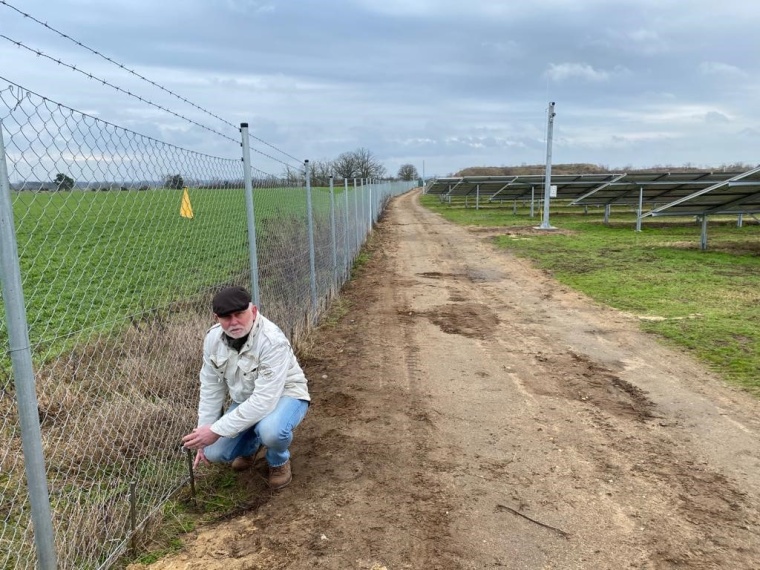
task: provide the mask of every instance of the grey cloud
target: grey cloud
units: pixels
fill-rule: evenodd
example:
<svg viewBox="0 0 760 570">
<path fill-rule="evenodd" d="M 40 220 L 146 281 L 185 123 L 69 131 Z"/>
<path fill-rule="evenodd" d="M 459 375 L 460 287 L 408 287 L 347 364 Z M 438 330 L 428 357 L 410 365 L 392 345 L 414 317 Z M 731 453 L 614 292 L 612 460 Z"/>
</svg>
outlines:
<svg viewBox="0 0 760 570">
<path fill-rule="evenodd" d="M 752 139 L 760 139 L 760 127 L 749 127 L 751 128 L 742 129 L 738 134 L 744 137 Z"/>
<path fill-rule="evenodd" d="M 235 124 L 247 120 L 255 134 L 298 157 L 326 158 L 362 145 L 393 161 L 404 154 L 427 161 L 430 171 L 451 172 L 471 164 L 543 162 L 546 101 L 558 101 L 556 160 L 610 163 L 749 160 L 750 149 L 722 136 L 727 119 L 746 126 L 748 134 L 758 129 L 758 40 L 754 32 L 760 10 L 751 3 L 727 0 L 718 5 L 699 0 L 687 11 L 674 2 L 630 0 L 620 2 L 539 0 L 529 3 L 440 0 L 352 0 L 315 2 L 271 0 L 189 0 L 185 2 L 64 0 L 57 3 L 28 0 L 23 7 L 54 25 Z M 9 62 L 0 73 L 76 108 L 92 109 L 105 119 L 183 145 L 227 156 L 227 143 L 193 127 L 185 131 L 172 128 L 176 121 L 89 81 L 0 44 L 0 57 Z M 16 34 L 204 123 L 215 120 L 89 56 L 71 44 L 15 17 L 8 35 Z M 720 15 L 731 9 L 743 16 L 727 23 Z"/>
<path fill-rule="evenodd" d="M 707 123 L 727 123 L 732 122 L 730 118 L 724 114 L 716 111 L 711 111 L 706 113 L 704 117 Z"/>
<path fill-rule="evenodd" d="M 560 82 L 573 79 L 578 79 L 591 82 L 601 82 L 609 80 L 610 76 L 608 71 L 594 69 L 591 65 L 584 63 L 567 63 L 555 64 L 551 63 L 543 75 L 554 81 Z"/>
<path fill-rule="evenodd" d="M 736 66 L 720 62 L 710 61 L 703 62 L 699 65 L 699 69 L 703 74 L 720 76 L 728 78 L 736 78 L 741 79 L 749 77 L 747 73 L 738 67 Z"/>
</svg>

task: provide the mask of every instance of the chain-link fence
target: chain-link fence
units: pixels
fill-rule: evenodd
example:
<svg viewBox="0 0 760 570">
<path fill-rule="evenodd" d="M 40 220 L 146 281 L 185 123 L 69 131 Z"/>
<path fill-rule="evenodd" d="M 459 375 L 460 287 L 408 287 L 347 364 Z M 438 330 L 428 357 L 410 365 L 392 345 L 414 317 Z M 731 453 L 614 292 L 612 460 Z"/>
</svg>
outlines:
<svg viewBox="0 0 760 570">
<path fill-rule="evenodd" d="M 251 287 L 263 311 L 294 339 L 314 323 L 326 301 L 347 277 L 352 263 L 389 197 L 409 189 L 412 184 L 338 180 L 329 188 L 311 188 L 306 167 L 304 186 L 294 187 L 247 166 L 247 128 L 240 129 L 244 160 L 212 157 L 160 142 L 80 113 L 11 84 L 0 87 L 0 223 L 3 239 L 1 266 L 3 281 L 0 329 L 0 566 L 4 568 L 56 567 L 63 568 L 102 568 L 112 563 L 138 528 L 188 479 L 187 462 L 178 442 L 196 424 L 197 379 L 203 335 L 213 321 L 208 302 L 213 292 L 227 283 Z"/>
</svg>

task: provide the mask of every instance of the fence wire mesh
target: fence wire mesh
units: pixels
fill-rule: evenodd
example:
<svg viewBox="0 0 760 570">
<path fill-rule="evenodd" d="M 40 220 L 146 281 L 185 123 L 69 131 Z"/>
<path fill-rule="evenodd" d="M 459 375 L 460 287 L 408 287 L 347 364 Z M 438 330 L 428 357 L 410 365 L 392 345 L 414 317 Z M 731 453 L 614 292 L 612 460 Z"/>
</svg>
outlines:
<svg viewBox="0 0 760 570">
<path fill-rule="evenodd" d="M 12 84 L 0 87 L 0 131 L 4 145 L 36 389 L 38 414 L 59 568 L 98 568 L 110 565 L 134 532 L 130 504 L 136 508 L 138 527 L 188 478 L 187 465 L 178 442 L 196 424 L 197 380 L 203 335 L 213 321 L 208 302 L 215 289 L 228 284 L 252 286 L 242 160 L 212 157 L 160 142 L 67 108 Z M 259 293 L 263 311 L 294 339 L 313 323 L 327 300 L 349 275 L 351 265 L 388 198 L 410 188 L 410 183 L 368 184 L 339 180 L 333 188 L 311 188 L 311 213 L 306 189 L 253 170 L 253 189 Z M 0 568 L 31 568 L 36 558 L 5 312 L 7 299 L 3 299 L 0 314 Z M 307 216 L 313 221 L 312 252 Z"/>
</svg>

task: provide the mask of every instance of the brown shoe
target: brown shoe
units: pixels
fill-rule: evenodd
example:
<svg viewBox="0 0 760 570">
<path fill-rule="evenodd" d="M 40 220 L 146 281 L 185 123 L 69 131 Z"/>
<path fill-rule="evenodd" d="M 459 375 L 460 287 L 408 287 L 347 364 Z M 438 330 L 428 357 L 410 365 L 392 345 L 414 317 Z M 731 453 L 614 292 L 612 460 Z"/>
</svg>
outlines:
<svg viewBox="0 0 760 570">
<path fill-rule="evenodd" d="M 245 471 L 253 467 L 255 459 L 255 454 L 248 456 L 239 456 L 234 459 L 231 464 L 231 468 L 235 471 L 240 472 Z"/>
<path fill-rule="evenodd" d="M 290 461 L 288 461 L 284 464 L 277 467 L 269 467 L 269 485 L 272 490 L 280 489 L 288 485 L 292 479 Z"/>
</svg>

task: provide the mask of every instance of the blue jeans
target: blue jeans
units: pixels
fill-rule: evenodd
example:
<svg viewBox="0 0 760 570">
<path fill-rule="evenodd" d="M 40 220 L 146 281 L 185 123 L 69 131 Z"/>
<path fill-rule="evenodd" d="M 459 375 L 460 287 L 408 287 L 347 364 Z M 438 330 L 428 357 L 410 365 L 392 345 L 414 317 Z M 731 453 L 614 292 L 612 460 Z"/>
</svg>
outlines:
<svg viewBox="0 0 760 570">
<path fill-rule="evenodd" d="M 252 456 L 262 444 L 267 447 L 266 460 L 271 467 L 278 467 L 286 463 L 290 459 L 289 446 L 293 437 L 293 430 L 303 419 L 308 409 L 308 402 L 283 395 L 274 410 L 253 426 L 231 438 L 222 437 L 213 444 L 204 448 L 204 456 L 211 462 L 230 462 L 240 456 Z M 228 409 L 227 414 L 235 409 L 239 404 L 233 402 Z"/>
</svg>

